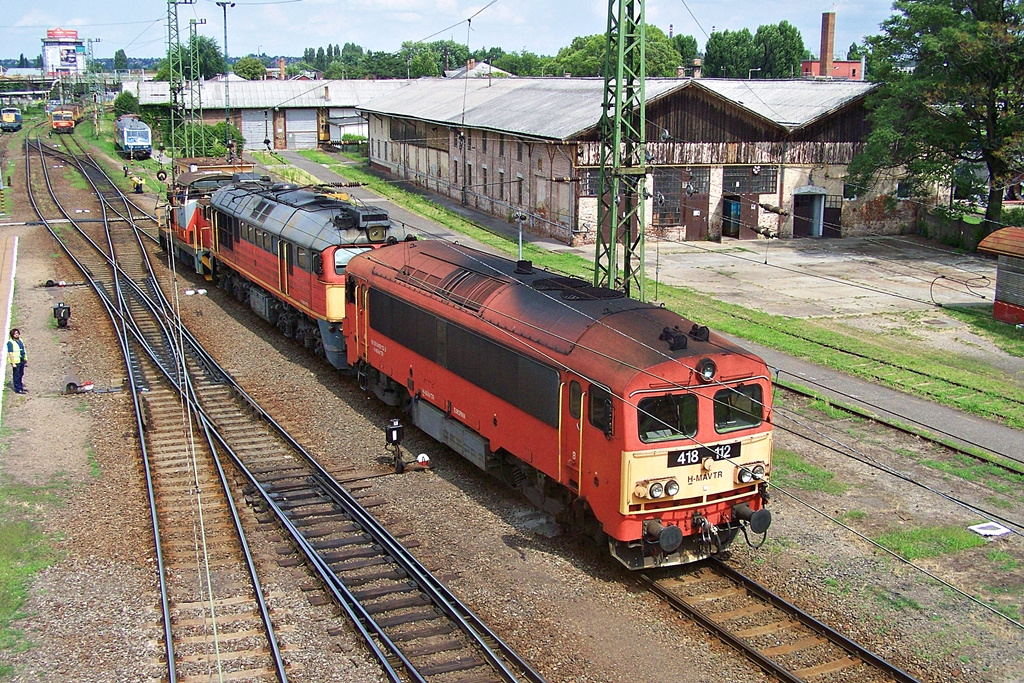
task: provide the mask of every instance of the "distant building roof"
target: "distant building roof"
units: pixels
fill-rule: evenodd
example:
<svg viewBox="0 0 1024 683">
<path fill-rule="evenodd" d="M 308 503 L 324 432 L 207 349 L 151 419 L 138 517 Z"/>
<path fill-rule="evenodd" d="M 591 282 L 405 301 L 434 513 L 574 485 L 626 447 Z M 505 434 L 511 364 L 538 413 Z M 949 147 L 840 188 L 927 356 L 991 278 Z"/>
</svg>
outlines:
<svg viewBox="0 0 1024 683">
<path fill-rule="evenodd" d="M 500 77 L 516 77 L 512 74 L 485 62 L 478 63 L 471 59 L 468 64 L 459 69 L 453 70 L 444 70 L 444 78 L 462 78 L 466 77 L 473 78 Z"/>
<path fill-rule="evenodd" d="M 419 79 L 358 107 L 362 111 L 441 123 L 562 140 L 576 137 L 593 128 L 600 119 L 603 102 L 603 78 L 503 78 L 499 79 Z M 876 85 L 867 83 L 839 81 L 705 79 L 651 78 L 644 84 L 648 103 L 688 87 L 700 88 L 772 124 L 788 130 L 801 128 L 865 96 Z"/>
<path fill-rule="evenodd" d="M 41 68 L 20 67 L 12 67 L 6 70 L 6 76 L 9 78 L 41 78 L 45 75 Z"/>
<path fill-rule="evenodd" d="M 262 80 L 237 82 L 231 79 L 228 83 L 228 96 L 231 108 L 240 109 L 347 107 L 351 108 L 403 86 L 408 81 L 398 80 L 334 80 L 302 81 Z M 165 81 L 136 81 L 123 83 L 123 89 L 137 95 L 141 105 L 168 104 L 170 99 L 169 83 Z M 225 81 L 207 81 L 201 84 L 201 102 L 204 109 L 223 109 L 225 105 Z"/>
<path fill-rule="evenodd" d="M 977 249 L 982 252 L 1019 258 L 1024 258 L 1024 227 L 1007 227 L 995 231 L 984 238 L 979 244 Z"/>
</svg>

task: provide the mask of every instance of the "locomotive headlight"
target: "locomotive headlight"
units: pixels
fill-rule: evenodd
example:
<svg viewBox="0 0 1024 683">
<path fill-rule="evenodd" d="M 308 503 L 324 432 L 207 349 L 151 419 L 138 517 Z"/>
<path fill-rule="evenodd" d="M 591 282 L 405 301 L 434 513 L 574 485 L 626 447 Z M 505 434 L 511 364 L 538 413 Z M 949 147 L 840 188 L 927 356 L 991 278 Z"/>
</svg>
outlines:
<svg viewBox="0 0 1024 683">
<path fill-rule="evenodd" d="M 679 484 L 674 480 L 669 480 L 665 485 L 665 491 L 666 495 L 671 496 L 675 496 L 679 491 Z"/>
<path fill-rule="evenodd" d="M 648 494 L 647 488 L 645 486 L 638 484 L 634 489 L 633 495 L 638 498 L 646 498 Z"/>
<path fill-rule="evenodd" d="M 656 499 L 662 497 L 664 494 L 664 486 L 660 482 L 656 482 L 651 484 L 648 491 L 651 498 Z"/>
<path fill-rule="evenodd" d="M 751 482 L 753 478 L 753 474 L 751 470 L 744 467 L 739 469 L 737 477 L 739 482 L 745 484 Z"/>
<path fill-rule="evenodd" d="M 710 382 L 714 380 L 717 370 L 716 364 L 710 358 L 704 358 L 699 361 L 696 367 L 697 372 L 700 380 L 704 382 Z"/>
<path fill-rule="evenodd" d="M 764 478 L 765 474 L 765 467 L 759 464 L 754 467 L 752 471 L 754 479 L 760 480 Z"/>
</svg>

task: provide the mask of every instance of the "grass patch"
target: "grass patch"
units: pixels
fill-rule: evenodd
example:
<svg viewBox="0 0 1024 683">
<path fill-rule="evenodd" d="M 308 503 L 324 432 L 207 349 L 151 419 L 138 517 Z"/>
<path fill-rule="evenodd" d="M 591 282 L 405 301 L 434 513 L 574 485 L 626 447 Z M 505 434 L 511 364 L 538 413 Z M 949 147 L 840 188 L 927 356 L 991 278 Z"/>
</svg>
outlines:
<svg viewBox="0 0 1024 683">
<path fill-rule="evenodd" d="M 850 510 L 843 514 L 843 518 L 852 521 L 857 521 L 865 519 L 867 517 L 867 513 L 863 511 L 857 510 Z"/>
<path fill-rule="evenodd" d="M 90 472 L 93 477 L 99 477 L 101 474 L 101 469 L 94 449 L 90 445 L 86 449 L 87 461 L 90 468 Z"/>
<path fill-rule="evenodd" d="M 0 486 L 0 651 L 22 651 L 30 646 L 22 631 L 13 626 L 17 620 L 25 616 L 22 611 L 33 575 L 58 559 L 49 544 L 49 540 L 25 514 L 25 510 L 44 504 L 52 504 L 58 500 L 54 493 L 55 486 L 32 487 L 4 481 Z M 14 672 L 8 665 L 0 670 L 0 675 L 9 675 Z"/>
<path fill-rule="evenodd" d="M 900 594 L 893 593 L 889 591 L 876 588 L 870 588 L 871 593 L 878 602 L 896 611 L 901 611 L 905 609 L 921 610 L 921 605 L 916 600 Z"/>
<path fill-rule="evenodd" d="M 825 415 L 829 418 L 835 420 L 845 419 L 851 416 L 849 412 L 835 406 L 831 402 L 826 399 L 816 399 L 811 402 L 809 407 Z"/>
<path fill-rule="evenodd" d="M 1024 485 L 1024 475 L 1009 472 L 1002 468 L 990 463 L 982 462 L 961 454 L 955 454 L 950 462 L 927 459 L 920 461 L 924 466 L 964 480 L 983 485 L 999 493 L 1008 494 L 1020 490 Z"/>
<path fill-rule="evenodd" d="M 1000 571 L 1012 571 L 1016 569 L 1020 566 L 1020 561 L 1005 551 L 997 549 L 993 549 L 987 553 L 987 557 Z"/>
<path fill-rule="evenodd" d="M 771 477 L 771 482 L 781 486 L 840 495 L 848 489 L 847 485 L 835 479 L 834 473 L 805 461 L 793 452 L 777 448 L 773 455 Z"/>
<path fill-rule="evenodd" d="M 947 315 L 967 324 L 972 332 L 989 340 L 1004 352 L 1017 357 L 1024 357 L 1024 335 L 1011 324 L 999 321 L 993 318 L 993 305 L 989 304 L 981 307 L 948 307 L 943 309 Z"/>
<path fill-rule="evenodd" d="M 914 529 L 890 531 L 879 535 L 874 538 L 876 542 L 907 560 L 921 559 L 953 554 L 986 544 L 984 538 L 963 528 L 962 527 L 927 527 Z"/>
</svg>

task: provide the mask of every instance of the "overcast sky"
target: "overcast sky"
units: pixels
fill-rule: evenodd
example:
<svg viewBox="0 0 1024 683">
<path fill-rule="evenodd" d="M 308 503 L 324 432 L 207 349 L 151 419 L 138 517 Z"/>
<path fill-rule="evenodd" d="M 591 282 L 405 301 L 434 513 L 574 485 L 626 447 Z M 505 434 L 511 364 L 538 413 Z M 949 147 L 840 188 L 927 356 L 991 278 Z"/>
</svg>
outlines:
<svg viewBox="0 0 1024 683">
<path fill-rule="evenodd" d="M 577 36 L 604 32 L 608 21 L 606 0 L 394 0 L 248 0 L 228 9 L 228 53 L 232 58 L 261 50 L 268 55 L 301 56 L 305 48 L 352 42 L 372 51 L 397 51 L 404 41 L 453 39 L 474 49 L 497 46 L 509 51 L 527 50 L 544 55 L 553 55 Z M 29 60 L 39 54 L 46 28 L 78 28 L 80 39 L 98 39 L 93 48 L 96 58 L 111 58 L 117 49 L 124 49 L 129 57 L 160 57 L 167 51 L 166 2 L 157 0 L 48 0 L 41 3 L 3 0 L 4 10 L 0 14 L 0 58 L 16 58 L 23 53 Z M 776 0 L 653 0 L 646 0 L 646 21 L 666 31 L 695 36 L 702 50 L 711 31 L 749 29 L 753 34 L 759 25 L 787 20 L 801 31 L 807 49 L 819 54 L 821 13 L 827 11 L 836 12 L 836 54 L 844 57 L 849 44 L 879 32 L 878 25 L 891 14 L 891 0 L 841 0 L 837 2 L 787 2 Z M 180 33 L 184 43 L 189 34 L 190 20 L 207 21 L 196 29 L 223 47 L 224 23 L 222 9 L 212 0 L 196 0 L 192 5 L 178 5 Z"/>
</svg>

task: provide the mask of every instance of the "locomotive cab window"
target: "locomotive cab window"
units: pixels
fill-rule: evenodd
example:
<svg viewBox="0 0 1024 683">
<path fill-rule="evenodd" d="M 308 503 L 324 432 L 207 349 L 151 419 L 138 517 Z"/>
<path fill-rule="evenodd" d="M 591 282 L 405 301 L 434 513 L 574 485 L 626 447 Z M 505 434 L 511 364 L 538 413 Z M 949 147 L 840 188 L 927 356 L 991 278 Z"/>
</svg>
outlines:
<svg viewBox="0 0 1024 683">
<path fill-rule="evenodd" d="M 639 436 L 642 442 L 646 443 L 692 437 L 696 435 L 697 425 L 698 399 L 694 394 L 674 395 L 668 394 L 662 396 L 647 398 L 640 401 L 637 409 Z"/>
<path fill-rule="evenodd" d="M 369 248 L 339 248 L 335 250 L 334 261 L 335 273 L 338 275 L 344 275 L 347 265 L 351 259 L 357 255 L 370 250 Z"/>
<path fill-rule="evenodd" d="M 600 430 L 605 434 L 610 436 L 612 433 L 612 398 L 610 392 L 599 386 L 595 385 L 591 385 L 590 390 L 589 413 L 589 420 L 591 425 Z"/>
<path fill-rule="evenodd" d="M 579 419 L 581 415 L 582 403 L 582 388 L 579 382 L 574 380 L 570 382 L 569 393 L 569 409 L 571 417 L 575 419 Z"/>
<path fill-rule="evenodd" d="M 740 385 L 719 390 L 714 397 L 714 408 L 715 428 L 718 433 L 724 433 L 757 426 L 762 422 L 763 416 L 762 390 L 760 385 Z"/>
</svg>

